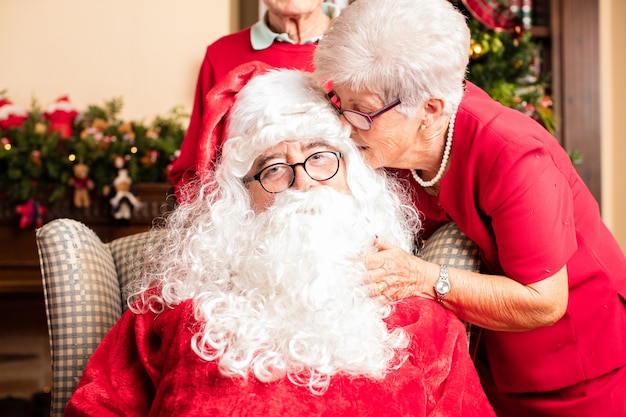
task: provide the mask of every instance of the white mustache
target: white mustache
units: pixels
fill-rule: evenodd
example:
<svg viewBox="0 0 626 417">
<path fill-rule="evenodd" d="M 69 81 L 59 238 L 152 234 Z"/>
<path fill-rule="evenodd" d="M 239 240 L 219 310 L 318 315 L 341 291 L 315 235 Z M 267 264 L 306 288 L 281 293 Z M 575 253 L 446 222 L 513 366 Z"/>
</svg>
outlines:
<svg viewBox="0 0 626 417">
<path fill-rule="evenodd" d="M 279 233 L 281 242 L 293 239 L 293 244 L 305 249 L 308 244 L 302 244 L 301 240 L 309 241 L 310 246 L 318 245 L 308 250 L 319 251 L 320 256 L 328 256 L 326 250 L 320 246 L 331 248 L 338 253 L 343 253 L 347 256 L 354 257 L 357 252 L 364 253 L 373 250 L 373 243 L 377 232 L 368 215 L 352 195 L 337 191 L 329 187 L 320 187 L 306 192 L 288 190 L 278 195 L 273 206 L 264 212 L 258 214 L 258 241 L 266 240 Z"/>
</svg>

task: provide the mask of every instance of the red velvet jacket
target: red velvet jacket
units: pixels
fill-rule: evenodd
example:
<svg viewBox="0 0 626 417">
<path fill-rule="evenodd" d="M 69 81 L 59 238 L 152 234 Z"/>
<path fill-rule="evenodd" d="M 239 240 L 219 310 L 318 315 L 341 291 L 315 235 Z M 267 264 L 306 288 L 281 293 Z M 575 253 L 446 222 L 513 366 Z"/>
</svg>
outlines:
<svg viewBox="0 0 626 417">
<path fill-rule="evenodd" d="M 402 326 L 411 335 L 410 358 L 400 369 L 389 374 L 383 381 L 339 376 L 334 377 L 327 392 L 320 396 L 312 395 L 307 388 L 295 386 L 286 379 L 271 383 L 261 383 L 252 377 L 247 381 L 222 377 L 217 370 L 215 363 L 202 360 L 191 349 L 190 342 L 195 324 L 192 302 L 188 301 L 159 315 L 149 314 L 136 315 L 127 311 L 94 352 L 79 384 L 65 411 L 65 417 L 86 416 L 98 417 L 117 416 L 135 417 L 142 416 L 244 416 L 248 417 L 323 416 L 333 417 L 378 416 L 464 416 L 487 417 L 495 415 L 483 391 L 468 353 L 464 326 L 455 315 L 431 300 L 416 297 L 402 301 L 388 322 L 391 327 Z"/>
</svg>

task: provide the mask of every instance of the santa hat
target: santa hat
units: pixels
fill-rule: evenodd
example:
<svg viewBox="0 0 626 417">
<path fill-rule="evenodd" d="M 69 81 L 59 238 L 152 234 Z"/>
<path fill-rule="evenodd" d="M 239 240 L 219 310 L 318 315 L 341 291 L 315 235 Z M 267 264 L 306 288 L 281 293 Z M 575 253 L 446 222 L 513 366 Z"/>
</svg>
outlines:
<svg viewBox="0 0 626 417">
<path fill-rule="evenodd" d="M 70 138 L 72 135 L 72 124 L 78 113 L 74 106 L 70 101 L 68 95 L 60 96 L 54 103 L 51 103 L 43 113 L 43 116 L 50 121 L 50 131 L 54 131 L 58 132 L 62 138 Z"/>
<path fill-rule="evenodd" d="M 28 119 L 28 112 L 24 109 L 14 104 L 9 100 L 3 97 L 0 97 L 0 129 L 6 129 L 12 127 L 16 127 L 22 125 L 23 122 Z"/>
<path fill-rule="evenodd" d="M 342 124 L 334 109 L 327 100 L 324 88 L 312 74 L 296 70 L 271 68 L 260 62 L 250 62 L 238 67 L 208 93 L 205 102 L 207 110 L 204 117 L 202 131 L 198 148 L 196 172 L 203 183 L 211 180 L 218 158 L 229 157 L 229 170 L 235 175 L 243 175 L 251 167 L 247 165 L 263 151 L 283 141 L 301 138 L 323 138 L 329 144 L 338 149 L 343 149 L 349 138 L 350 128 Z M 227 146 L 228 154 L 221 155 Z"/>
<path fill-rule="evenodd" d="M 227 140 L 223 145 L 221 158 L 224 165 L 221 171 L 223 176 L 239 178 L 248 174 L 254 160 L 262 153 L 282 142 L 297 140 L 321 140 L 329 146 L 347 155 L 350 138 L 350 126 L 342 123 L 334 107 L 332 107 L 326 95 L 326 91 L 319 80 L 310 73 L 289 69 L 272 69 L 251 79 L 240 91 L 235 102 L 229 112 L 225 129 Z"/>
<path fill-rule="evenodd" d="M 245 85 L 255 76 L 267 72 L 271 67 L 261 61 L 253 61 L 240 65 L 234 69 L 210 90 L 205 99 L 205 106 L 207 110 L 203 117 L 202 128 L 197 153 L 196 171 L 203 182 L 209 179 L 226 137 L 226 125 L 229 112 L 236 100 L 236 96 Z"/>
</svg>

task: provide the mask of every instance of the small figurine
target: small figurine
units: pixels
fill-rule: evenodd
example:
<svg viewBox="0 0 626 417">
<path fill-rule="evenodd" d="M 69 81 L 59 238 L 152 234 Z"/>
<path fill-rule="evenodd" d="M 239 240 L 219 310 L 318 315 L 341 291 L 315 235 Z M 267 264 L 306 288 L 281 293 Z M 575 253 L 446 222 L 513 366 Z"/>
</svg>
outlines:
<svg viewBox="0 0 626 417">
<path fill-rule="evenodd" d="M 70 186 L 74 187 L 73 203 L 76 208 L 88 208 L 90 205 L 90 201 L 89 190 L 93 189 L 94 185 L 93 181 L 88 177 L 89 167 L 83 163 L 78 163 L 73 168 L 74 177 L 70 179 L 69 184 Z"/>
<path fill-rule="evenodd" d="M 28 118 L 28 112 L 24 109 L 16 105 L 11 101 L 3 97 L 0 93 L 0 129 L 7 129 L 11 127 L 17 127 L 22 125 Z"/>
<path fill-rule="evenodd" d="M 115 219 L 122 220 L 128 220 L 131 218 L 133 210 L 141 207 L 141 203 L 130 191 L 132 181 L 128 174 L 127 169 L 120 169 L 117 176 L 113 182 L 113 187 L 105 191 L 108 196 L 112 209 L 112 214 Z"/>
<path fill-rule="evenodd" d="M 70 101 L 69 96 L 65 95 L 65 96 L 60 97 L 43 112 L 43 117 L 50 122 L 49 130 L 52 132 L 59 132 L 61 138 L 68 139 L 72 137 L 72 128 L 74 120 L 77 116 L 78 112 L 75 107 Z"/>
</svg>

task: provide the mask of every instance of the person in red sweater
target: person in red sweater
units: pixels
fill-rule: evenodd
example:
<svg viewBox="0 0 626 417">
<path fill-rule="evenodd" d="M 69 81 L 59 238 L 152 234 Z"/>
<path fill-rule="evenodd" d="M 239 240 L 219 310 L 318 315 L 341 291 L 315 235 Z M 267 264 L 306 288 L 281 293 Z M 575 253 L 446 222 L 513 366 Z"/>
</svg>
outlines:
<svg viewBox="0 0 626 417">
<path fill-rule="evenodd" d="M 452 221 L 480 248 L 481 272 L 466 271 L 430 262 L 382 241 L 378 252 L 365 258 L 371 282 L 381 282 L 382 294 L 394 300 L 415 296 L 430 297 L 482 331 L 476 341 L 476 365 L 486 392 L 499 417 L 557 417 L 626 416 L 626 256 L 602 219 L 598 205 L 565 151 L 543 126 L 523 113 L 501 105 L 475 85 L 465 80 L 471 35 L 464 15 L 448 0 L 357 0 L 334 20 L 318 46 L 315 58 L 316 75 L 334 85 L 331 99 L 352 129 L 351 137 L 373 169 L 386 169 L 404 179 L 415 205 L 424 216 L 424 237 L 439 225 Z"/>
<path fill-rule="evenodd" d="M 288 68 L 313 71 L 312 57 L 317 43 L 329 25 L 331 19 L 339 15 L 339 7 L 321 0 L 263 0 L 267 10 L 263 18 L 254 25 L 236 33 L 222 37 L 207 47 L 199 73 L 190 121 L 178 157 L 173 163 L 169 175 L 171 183 L 174 185 L 177 196 L 180 186 L 196 176 L 197 150 L 200 139 L 203 115 L 208 110 L 204 100 L 208 91 L 230 71 L 239 65 L 251 61 L 259 61 L 278 68 Z"/>
<path fill-rule="evenodd" d="M 183 201 L 169 216 L 165 225 L 148 245 L 144 274 L 133 286 L 134 301 L 92 355 L 78 385 L 65 410 L 65 417 L 152 416 L 321 416 L 446 416 L 491 417 L 495 416 L 482 388 L 467 349 L 466 329 L 456 315 L 430 299 L 415 297 L 391 304 L 383 303 L 363 280 L 367 273 L 361 257 L 374 251 L 377 239 L 385 239 L 410 252 L 420 219 L 394 178 L 368 168 L 326 98 L 325 91 L 311 74 L 299 71 L 270 69 L 255 62 L 238 68 L 209 93 L 208 100 L 221 123 L 226 123 L 226 133 L 203 127 L 220 158 L 209 169 L 201 170 L 197 198 Z"/>
</svg>

